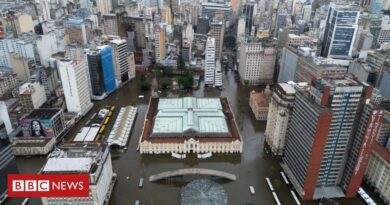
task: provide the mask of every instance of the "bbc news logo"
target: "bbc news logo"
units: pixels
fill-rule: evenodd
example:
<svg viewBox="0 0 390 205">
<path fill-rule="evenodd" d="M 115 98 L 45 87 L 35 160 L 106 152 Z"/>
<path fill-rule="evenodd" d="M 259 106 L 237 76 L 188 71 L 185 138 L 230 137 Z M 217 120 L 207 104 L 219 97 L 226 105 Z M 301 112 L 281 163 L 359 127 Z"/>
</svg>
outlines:
<svg viewBox="0 0 390 205">
<path fill-rule="evenodd" d="M 8 196 L 11 197 L 89 197 L 89 174 L 8 174 Z"/>
</svg>

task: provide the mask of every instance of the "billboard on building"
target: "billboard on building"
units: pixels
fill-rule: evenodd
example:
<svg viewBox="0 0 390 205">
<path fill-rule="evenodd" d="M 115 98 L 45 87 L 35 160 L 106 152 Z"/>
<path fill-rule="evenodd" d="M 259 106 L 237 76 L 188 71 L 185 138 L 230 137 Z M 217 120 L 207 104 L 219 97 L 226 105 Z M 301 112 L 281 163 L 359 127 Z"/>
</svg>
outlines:
<svg viewBox="0 0 390 205">
<path fill-rule="evenodd" d="M 52 121 L 49 119 L 29 119 L 25 118 L 20 121 L 21 127 L 22 125 L 23 136 L 26 137 L 46 137 L 50 138 L 55 137 L 53 127 Z"/>
</svg>

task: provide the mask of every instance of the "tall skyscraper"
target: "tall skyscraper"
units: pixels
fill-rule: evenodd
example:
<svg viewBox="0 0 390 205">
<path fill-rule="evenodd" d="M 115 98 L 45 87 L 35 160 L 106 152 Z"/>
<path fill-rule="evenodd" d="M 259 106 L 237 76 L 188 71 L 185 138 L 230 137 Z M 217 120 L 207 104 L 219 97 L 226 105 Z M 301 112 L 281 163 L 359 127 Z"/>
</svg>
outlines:
<svg viewBox="0 0 390 205">
<path fill-rule="evenodd" d="M 125 82 L 129 80 L 129 72 L 128 55 L 127 44 L 126 40 L 122 39 L 113 39 L 115 40 L 111 40 L 109 45 L 112 49 L 113 57 L 114 69 L 115 73 L 115 77 L 117 84 L 118 85 Z"/>
<path fill-rule="evenodd" d="M 303 200 L 319 199 L 323 197 L 331 198 L 344 197 L 354 197 L 361 182 L 367 163 L 362 161 L 367 158 L 372 142 L 378 132 L 373 130 L 381 124 L 381 113 L 370 105 L 366 104 L 367 100 L 371 94 L 372 88 L 349 78 L 334 80 L 318 80 L 309 91 L 298 91 L 295 99 L 293 112 L 287 135 L 288 139 L 282 166 L 296 190 Z"/>
<path fill-rule="evenodd" d="M 166 40 L 166 34 L 165 27 L 161 25 L 157 25 L 155 28 L 155 59 L 157 63 L 161 63 L 164 59 L 165 61 L 166 54 L 166 50 L 165 46 Z"/>
<path fill-rule="evenodd" d="M 243 9 L 242 13 L 245 17 L 245 31 L 250 34 L 252 30 L 252 26 L 254 25 L 254 19 L 256 15 L 257 9 L 257 3 L 254 1 L 249 1 L 243 5 Z"/>
<path fill-rule="evenodd" d="M 265 134 L 267 144 L 269 145 L 273 154 L 278 155 L 283 155 L 284 150 L 286 141 L 287 128 L 290 121 L 293 108 L 293 104 L 296 91 L 294 87 L 286 83 L 278 83 L 273 90 L 268 113 L 266 129 Z"/>
<path fill-rule="evenodd" d="M 90 91 L 89 87 L 88 78 L 88 69 L 86 63 L 82 60 L 78 61 L 74 61 L 63 59 L 57 61 L 57 64 L 61 79 L 65 97 L 68 112 L 74 112 L 78 113 L 83 116 L 93 107 L 93 103 L 91 101 Z"/>
<path fill-rule="evenodd" d="M 212 22 L 210 24 L 210 30 L 211 38 L 212 36 L 215 40 L 215 45 L 216 51 L 215 56 L 216 60 L 220 60 L 222 55 L 223 44 L 224 36 L 224 20 L 219 18 L 214 18 Z"/>
<path fill-rule="evenodd" d="M 215 42 L 215 38 L 210 37 L 207 39 L 205 51 L 204 73 L 205 77 L 204 77 L 206 86 L 207 85 L 214 85 L 215 67 L 215 55 L 216 51 Z"/>
<path fill-rule="evenodd" d="M 103 99 L 111 93 L 117 89 L 115 78 L 115 74 L 112 55 L 112 48 L 108 46 L 104 45 L 105 46 L 99 46 L 98 48 L 87 51 L 87 58 L 89 70 L 90 79 L 92 95 L 92 99 L 101 100 Z"/>
<path fill-rule="evenodd" d="M 356 36 L 358 27 L 358 23 L 360 12 L 360 7 L 353 5 L 345 5 L 330 3 L 330 5 L 327 16 L 325 31 L 323 42 L 323 48 L 321 54 L 323 57 L 344 58 L 350 57 L 352 53 L 353 45 L 355 41 Z"/>
</svg>

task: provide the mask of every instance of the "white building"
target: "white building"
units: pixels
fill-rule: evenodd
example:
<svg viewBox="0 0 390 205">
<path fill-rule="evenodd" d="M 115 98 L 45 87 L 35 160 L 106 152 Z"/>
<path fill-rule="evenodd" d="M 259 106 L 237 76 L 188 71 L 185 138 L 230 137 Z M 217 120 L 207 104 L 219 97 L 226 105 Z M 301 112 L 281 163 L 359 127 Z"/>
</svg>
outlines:
<svg viewBox="0 0 390 205">
<path fill-rule="evenodd" d="M 243 16 L 241 16 L 238 21 L 237 33 L 237 37 L 238 39 L 241 35 L 245 35 L 245 17 Z"/>
<path fill-rule="evenodd" d="M 135 53 L 132 52 L 128 53 L 128 59 L 129 71 L 128 76 L 129 74 L 129 79 L 131 79 L 135 78 L 136 74 L 136 70 L 135 69 L 136 67 L 135 63 L 134 54 Z"/>
<path fill-rule="evenodd" d="M 127 44 L 126 40 L 122 39 L 115 39 L 110 41 L 110 46 L 112 47 L 113 59 L 114 66 L 115 78 L 117 83 L 117 87 L 120 84 L 129 80 L 129 70 Z"/>
<path fill-rule="evenodd" d="M 69 174 L 73 173 L 86 174 L 90 174 L 89 197 L 69 197 L 65 198 L 53 197 L 42 197 L 42 205 L 61 205 L 74 204 L 97 205 L 103 205 L 108 204 L 112 190 L 116 181 L 116 173 L 113 173 L 111 158 L 107 145 L 103 145 L 99 142 L 71 142 L 69 143 L 64 143 L 60 148 L 55 150 L 50 154 L 46 163 L 42 169 L 40 174 Z"/>
<path fill-rule="evenodd" d="M 209 37 L 207 40 L 206 44 L 205 53 L 204 72 L 204 75 L 205 85 L 210 85 L 214 86 L 215 66 L 215 38 Z"/>
<path fill-rule="evenodd" d="M 6 103 L 4 101 L 0 101 L 0 118 L 3 123 L 4 123 L 6 128 L 7 134 L 10 134 L 13 130 L 13 129 L 9 115 Z"/>
<path fill-rule="evenodd" d="M 109 14 L 112 9 L 112 1 L 102 0 L 96 0 L 96 4 L 98 11 L 99 11 L 103 14 Z"/>
<path fill-rule="evenodd" d="M 9 53 L 13 52 L 19 54 L 21 57 L 35 59 L 34 48 L 32 41 L 26 40 L 10 38 L 6 38 L 8 39 L 4 39 L 0 40 L 0 66 L 12 67 L 10 58 Z"/>
<path fill-rule="evenodd" d="M 380 45 L 383 43 L 385 43 L 390 42 L 390 17 L 387 15 L 386 15 L 382 17 L 382 20 L 381 29 L 378 36 L 377 40 L 377 44 Z"/>
<path fill-rule="evenodd" d="M 48 67 L 49 65 L 49 61 L 53 54 L 54 54 L 60 51 L 57 42 L 56 32 L 49 32 L 49 33 L 42 35 L 39 36 L 36 41 L 37 50 L 39 55 L 40 61 L 42 66 Z"/>
<path fill-rule="evenodd" d="M 221 65 L 220 61 L 216 61 L 216 67 L 214 77 L 214 86 L 217 87 L 221 87 L 223 85 L 222 78 L 222 72 Z"/>
<path fill-rule="evenodd" d="M 268 113 L 266 129 L 265 133 L 266 141 L 270 147 L 273 154 L 278 155 L 282 155 L 285 147 L 287 130 L 288 125 L 291 117 L 295 95 L 295 91 L 294 87 L 286 83 L 280 83 L 275 86 L 273 91 Z"/>
<path fill-rule="evenodd" d="M 45 90 L 44 86 L 37 82 L 32 83 L 28 82 L 19 87 L 19 98 L 24 112 L 30 112 L 41 107 L 46 101 L 47 99 Z"/>
<path fill-rule="evenodd" d="M 88 75 L 88 69 L 85 61 L 58 60 L 57 63 L 61 79 L 65 97 L 68 112 L 75 112 L 81 115 L 85 115 L 93 106 L 91 99 L 89 90 Z"/>
<path fill-rule="evenodd" d="M 252 85 L 257 85 L 261 84 L 263 85 L 272 83 L 275 70 L 276 50 L 275 46 L 273 44 L 269 44 L 260 40 L 251 40 L 242 38 L 240 43 L 239 66 L 239 73 L 242 83 Z"/>
</svg>

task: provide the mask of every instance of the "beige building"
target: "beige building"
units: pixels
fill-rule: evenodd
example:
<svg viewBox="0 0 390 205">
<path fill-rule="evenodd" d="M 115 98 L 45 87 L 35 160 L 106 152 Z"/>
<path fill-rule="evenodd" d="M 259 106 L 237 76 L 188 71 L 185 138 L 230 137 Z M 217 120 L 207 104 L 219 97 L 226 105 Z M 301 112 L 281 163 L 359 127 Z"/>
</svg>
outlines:
<svg viewBox="0 0 390 205">
<path fill-rule="evenodd" d="M 284 148 L 285 148 L 287 129 L 291 116 L 293 108 L 293 104 L 295 96 L 295 91 L 294 87 L 286 83 L 278 83 L 273 90 L 271 100 L 269 107 L 267 121 L 266 130 L 264 134 L 265 135 L 267 144 L 269 145 L 273 154 L 278 155 L 283 155 Z"/>
<path fill-rule="evenodd" d="M 15 20 L 16 29 L 18 34 L 24 33 L 27 32 L 34 32 L 34 24 L 32 18 L 32 16 L 28 14 L 24 13 L 22 14 L 16 15 Z"/>
<path fill-rule="evenodd" d="M 267 86 L 265 90 L 262 92 L 251 91 L 250 96 L 249 104 L 255 116 L 256 120 L 260 120 L 263 121 L 267 120 L 268 112 L 269 108 L 269 104 L 271 100 L 271 91 L 269 88 L 269 86 Z"/>
<path fill-rule="evenodd" d="M 18 80 L 16 74 L 4 73 L 5 74 L 0 74 L 0 97 L 1 97 L 10 93 L 18 86 Z"/>
<path fill-rule="evenodd" d="M 386 149 L 378 143 L 374 142 L 373 146 L 373 150 L 369 160 L 365 175 L 366 180 L 368 184 L 374 187 L 376 191 L 385 203 L 390 204 L 390 151 Z"/>
<path fill-rule="evenodd" d="M 211 37 L 215 38 L 215 59 L 217 60 L 221 60 L 223 46 L 224 34 L 224 21 L 218 18 L 214 18 L 212 22 L 210 24 L 210 31 Z"/>
<path fill-rule="evenodd" d="M 25 58 L 21 57 L 19 54 L 15 53 L 10 53 L 10 59 L 12 68 L 18 79 L 23 82 L 27 82 L 30 78 L 30 67 L 31 69 L 34 65 L 35 64 L 33 59 Z"/>
<path fill-rule="evenodd" d="M 131 79 L 135 78 L 136 74 L 136 70 L 135 70 L 136 68 L 135 63 L 134 54 L 135 53 L 131 52 L 128 54 L 128 58 L 129 74 L 129 79 Z"/>
<path fill-rule="evenodd" d="M 42 137 L 19 137 L 13 144 L 12 146 L 13 152 L 15 156 L 22 156 L 41 155 L 45 155 L 51 152 L 55 144 L 56 140 L 54 137 L 50 138 Z"/>
<path fill-rule="evenodd" d="M 171 10 L 169 6 L 164 6 L 162 10 L 161 18 L 161 22 L 165 23 L 169 25 L 173 22 L 172 21 Z"/>
<path fill-rule="evenodd" d="M 19 87 L 19 96 L 22 107 L 23 112 L 30 112 L 40 107 L 45 103 L 47 99 L 45 91 L 44 86 L 37 82 L 32 83 L 28 82 Z"/>
<path fill-rule="evenodd" d="M 160 63 L 161 62 L 165 59 L 166 55 L 166 50 L 165 46 L 166 38 L 166 34 L 165 27 L 161 25 L 159 25 L 155 27 L 155 58 L 156 62 Z"/>
</svg>

